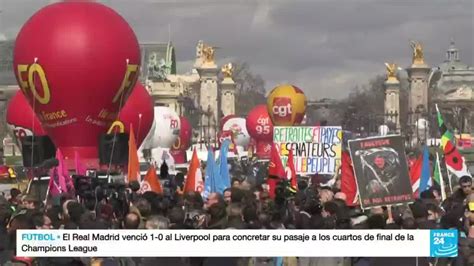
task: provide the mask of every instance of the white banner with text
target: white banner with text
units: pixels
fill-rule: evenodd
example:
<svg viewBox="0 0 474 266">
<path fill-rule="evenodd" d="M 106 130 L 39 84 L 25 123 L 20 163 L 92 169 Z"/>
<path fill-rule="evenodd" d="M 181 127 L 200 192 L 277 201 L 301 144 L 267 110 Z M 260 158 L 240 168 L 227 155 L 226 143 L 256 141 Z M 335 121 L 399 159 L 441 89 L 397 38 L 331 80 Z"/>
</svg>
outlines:
<svg viewBox="0 0 474 266">
<path fill-rule="evenodd" d="M 34 257 L 388 257 L 456 257 L 457 253 L 458 232 L 454 230 L 17 230 L 17 256 Z"/>
</svg>

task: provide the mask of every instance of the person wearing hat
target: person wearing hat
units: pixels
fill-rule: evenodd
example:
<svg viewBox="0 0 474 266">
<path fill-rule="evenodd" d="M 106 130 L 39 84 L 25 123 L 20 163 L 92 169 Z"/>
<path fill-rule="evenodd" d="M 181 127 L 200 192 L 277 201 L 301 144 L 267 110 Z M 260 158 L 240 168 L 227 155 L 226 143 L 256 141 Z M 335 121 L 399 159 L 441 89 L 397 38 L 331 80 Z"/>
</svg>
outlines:
<svg viewBox="0 0 474 266">
<path fill-rule="evenodd" d="M 22 201 L 22 207 L 29 210 L 38 210 L 41 206 L 41 200 L 33 191 L 28 194 L 23 196 Z"/>
</svg>

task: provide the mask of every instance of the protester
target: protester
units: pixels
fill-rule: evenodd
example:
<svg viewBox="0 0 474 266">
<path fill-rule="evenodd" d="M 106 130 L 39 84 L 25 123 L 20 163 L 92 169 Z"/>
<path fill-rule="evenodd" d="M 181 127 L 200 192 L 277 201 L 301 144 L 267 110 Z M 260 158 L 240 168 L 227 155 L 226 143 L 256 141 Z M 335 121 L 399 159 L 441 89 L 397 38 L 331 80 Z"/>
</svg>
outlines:
<svg viewBox="0 0 474 266">
<path fill-rule="evenodd" d="M 220 192 L 210 192 L 204 200 L 200 193 L 194 192 L 183 193 L 184 181 L 183 175 L 169 176 L 172 181 L 160 194 L 150 191 L 143 193 L 135 188 L 128 190 L 110 192 L 102 188 L 95 188 L 78 198 L 63 194 L 57 203 L 49 202 L 43 207 L 37 195 L 25 195 L 21 199 L 17 190 L 12 190 L 10 200 L 0 199 L 0 237 L 0 254 L 0 264 L 14 260 L 16 229 L 123 229 L 127 230 L 142 229 L 164 230 L 168 229 L 315 229 L 423 229 L 454 228 L 460 230 L 459 258 L 429 261 L 434 265 L 472 265 L 474 258 L 474 212 L 469 210 L 469 202 L 474 202 L 471 177 L 462 177 L 459 181 L 460 187 L 446 201 L 441 202 L 439 187 L 434 186 L 420 194 L 420 198 L 408 206 L 374 207 L 369 211 L 363 211 L 357 206 L 348 206 L 346 193 L 341 192 L 336 181 L 333 187 L 321 186 L 320 177 L 309 179 L 320 183 L 307 183 L 304 178 L 299 180 L 296 193 L 290 187 L 288 182 L 280 182 L 275 191 L 275 198 L 271 198 L 266 187 L 247 178 L 233 179 L 232 186 Z M 284 263 L 284 265 L 312 266 L 379 265 L 424 265 L 427 259 L 403 258 L 308 258 L 134 258 L 104 258 L 98 259 L 46 258 L 35 260 L 41 265 L 90 265 L 94 263 L 101 265 L 169 265 L 268 265 L 274 263 Z M 239 165 L 232 169 L 242 169 Z"/>
</svg>

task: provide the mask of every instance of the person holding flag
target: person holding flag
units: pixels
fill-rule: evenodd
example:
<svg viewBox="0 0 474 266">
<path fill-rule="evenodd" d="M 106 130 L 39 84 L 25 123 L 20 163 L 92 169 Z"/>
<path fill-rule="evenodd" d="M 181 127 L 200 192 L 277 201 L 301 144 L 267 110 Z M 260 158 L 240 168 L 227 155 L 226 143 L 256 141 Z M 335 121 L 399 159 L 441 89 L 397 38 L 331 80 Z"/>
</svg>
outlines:
<svg viewBox="0 0 474 266">
<path fill-rule="evenodd" d="M 428 189 L 430 185 L 430 173 L 429 152 L 427 146 L 423 147 L 423 152 L 415 162 L 410 170 L 410 178 L 412 186 L 413 191 L 413 195 L 415 198 L 419 198 L 420 194 L 424 191 Z"/>
<path fill-rule="evenodd" d="M 275 144 L 272 144 L 271 149 L 271 157 L 270 162 L 268 168 L 268 179 L 267 177 L 268 192 L 271 199 L 275 199 L 276 194 L 275 191 L 276 187 L 280 180 L 286 177 L 285 171 L 283 167 L 279 153 L 276 148 Z"/>
<path fill-rule="evenodd" d="M 296 192 L 297 190 L 297 177 L 294 162 L 293 150 L 291 149 L 290 149 L 288 157 L 288 160 L 285 169 L 286 175 L 289 181 L 290 181 L 290 185 L 292 192 Z"/>
<path fill-rule="evenodd" d="M 450 130 L 448 129 L 440 112 L 437 104 L 436 106 L 438 123 L 441 135 L 441 147 L 443 151 L 444 155 L 444 159 L 448 173 L 448 179 L 451 192 L 452 180 L 453 175 L 456 179 L 457 178 L 460 188 L 451 195 L 450 199 L 451 201 L 460 203 L 464 202 L 466 198 L 472 191 L 472 177 L 468 169 L 464 157 L 460 153 L 456 147 L 454 141 L 454 137 Z"/>
</svg>

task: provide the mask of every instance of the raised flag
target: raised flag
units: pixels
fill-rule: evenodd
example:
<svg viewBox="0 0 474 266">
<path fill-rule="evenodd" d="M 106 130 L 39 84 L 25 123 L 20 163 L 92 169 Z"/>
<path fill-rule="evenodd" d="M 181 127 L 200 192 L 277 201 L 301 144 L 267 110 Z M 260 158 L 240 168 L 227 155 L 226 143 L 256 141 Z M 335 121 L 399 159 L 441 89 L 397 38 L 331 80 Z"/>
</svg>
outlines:
<svg viewBox="0 0 474 266">
<path fill-rule="evenodd" d="M 421 174 L 420 184 L 419 191 L 420 193 L 428 189 L 430 184 L 430 171 L 429 156 L 429 152 L 427 147 L 425 146 L 424 145 L 423 154 Z"/>
<path fill-rule="evenodd" d="M 436 161 L 434 173 L 434 178 L 433 176 L 434 181 L 440 185 L 441 195 L 442 200 L 444 201 L 446 198 L 446 194 L 444 181 L 443 176 L 441 171 L 439 155 L 440 154 L 436 153 Z"/>
<path fill-rule="evenodd" d="M 441 135 L 441 147 L 443 151 L 446 166 L 449 172 L 458 178 L 465 176 L 471 176 L 466 165 L 465 160 L 458 150 L 454 144 L 454 138 L 452 134 L 448 129 L 439 110 L 437 104 L 436 106 L 438 123 Z"/>
<path fill-rule="evenodd" d="M 219 157 L 219 175 L 215 177 L 219 180 L 216 184 L 217 193 L 218 192 L 222 194 L 223 193 L 225 189 L 230 188 L 231 184 L 230 176 L 227 159 L 228 161 L 228 154 L 231 143 L 230 139 L 226 139 L 222 142 Z"/>
<path fill-rule="evenodd" d="M 63 170 L 58 167 L 53 167 L 50 171 L 50 176 L 49 185 L 48 190 L 49 188 L 49 194 L 54 197 L 55 197 L 61 194 L 69 192 L 68 191 L 65 176 L 63 175 L 61 171 Z M 55 155 L 58 156 L 58 154 Z"/>
<path fill-rule="evenodd" d="M 158 177 L 156 173 L 156 169 L 154 165 L 150 165 L 150 166 L 145 176 L 143 181 L 141 183 L 141 187 L 140 191 L 143 193 L 147 191 L 152 191 L 158 194 L 162 194 L 163 192 L 161 184 Z"/>
<path fill-rule="evenodd" d="M 293 189 L 297 190 L 297 177 L 294 162 L 293 150 L 291 149 L 290 149 L 287 162 L 285 169 L 287 179 L 290 181 L 290 184 Z"/>
<path fill-rule="evenodd" d="M 56 149 L 56 158 L 58 161 L 58 166 L 57 166 L 59 177 L 61 181 L 61 183 L 63 179 L 65 184 L 65 190 L 64 188 L 63 193 L 72 192 L 75 190 L 73 181 L 66 166 L 63 155 L 60 149 Z"/>
<path fill-rule="evenodd" d="M 82 164 L 80 156 L 78 152 L 76 150 L 75 152 L 75 164 L 76 174 L 79 175 L 85 176 L 87 172 L 87 171 L 86 167 Z"/>
<path fill-rule="evenodd" d="M 215 172 L 216 172 L 215 168 L 216 168 L 213 149 L 209 145 L 208 149 L 208 153 L 206 166 L 205 173 L 204 183 L 205 189 L 204 188 L 203 198 L 207 198 L 208 197 L 210 193 L 212 193 L 216 191 L 215 186 Z"/>
<path fill-rule="evenodd" d="M 348 151 L 342 151 L 341 158 L 342 162 L 341 163 L 341 190 L 346 196 L 346 204 L 349 206 L 353 206 L 357 205 L 357 196 L 358 194 L 356 180 L 351 159 Z"/>
<path fill-rule="evenodd" d="M 286 177 L 286 176 L 281 160 L 279 153 L 276 148 L 275 144 L 271 144 L 271 156 L 268 171 L 267 185 L 269 186 L 269 195 L 272 199 L 275 198 L 275 189 L 277 185 L 281 178 L 282 179 Z"/>
<path fill-rule="evenodd" d="M 420 185 L 422 173 L 423 161 L 423 155 L 420 155 L 419 157 L 414 163 L 410 169 L 409 173 L 410 175 L 410 180 L 412 187 L 413 192 L 413 196 L 418 199 Z"/>
<path fill-rule="evenodd" d="M 48 191 L 49 189 L 49 194 L 53 197 L 59 196 L 61 194 L 66 192 L 66 189 L 65 180 L 61 178 L 61 175 L 59 175 L 57 167 L 55 167 L 50 170 L 50 177 Z"/>
<path fill-rule="evenodd" d="M 190 165 L 189 164 L 188 172 L 183 192 L 186 193 L 191 192 L 195 192 L 202 193 L 203 191 L 203 183 L 202 174 L 200 166 L 200 163 L 197 154 L 196 149 L 194 149 Z"/>
<path fill-rule="evenodd" d="M 136 142 L 132 125 L 130 125 L 129 146 L 128 165 L 128 169 L 127 178 L 129 183 L 135 181 L 139 181 L 140 179 L 140 171 L 138 155 L 137 150 Z"/>
</svg>

